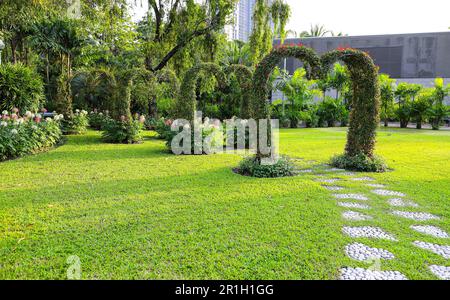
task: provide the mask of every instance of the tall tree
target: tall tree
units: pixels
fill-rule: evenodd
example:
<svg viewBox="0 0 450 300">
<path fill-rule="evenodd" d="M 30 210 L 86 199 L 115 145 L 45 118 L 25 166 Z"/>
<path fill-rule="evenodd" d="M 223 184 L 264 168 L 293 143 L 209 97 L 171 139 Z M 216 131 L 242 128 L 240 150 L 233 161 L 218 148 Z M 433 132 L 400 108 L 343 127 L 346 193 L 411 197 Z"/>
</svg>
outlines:
<svg viewBox="0 0 450 300">
<path fill-rule="evenodd" d="M 290 17 L 290 6 L 283 1 L 279 0 L 274 1 L 271 6 L 269 4 L 269 0 L 257 0 L 255 4 L 253 15 L 253 26 L 250 38 L 251 59 L 254 65 L 258 64 L 258 62 L 272 50 L 273 36 L 280 36 L 282 44 L 286 35 L 285 27 Z M 274 27 L 272 31 L 272 24 L 274 24 Z"/>
<path fill-rule="evenodd" d="M 140 25 L 141 29 L 145 29 L 144 34 L 140 34 L 143 41 L 143 47 L 146 58 L 146 68 L 151 71 L 156 72 L 166 67 L 173 57 L 177 56 L 181 60 L 191 54 L 184 51 L 195 41 L 199 46 L 210 50 L 210 53 L 214 53 L 217 49 L 217 45 L 222 30 L 229 19 L 233 10 L 237 0 L 204 0 L 200 2 L 193 0 L 148 0 L 148 4 L 149 8 L 146 19 Z"/>
</svg>

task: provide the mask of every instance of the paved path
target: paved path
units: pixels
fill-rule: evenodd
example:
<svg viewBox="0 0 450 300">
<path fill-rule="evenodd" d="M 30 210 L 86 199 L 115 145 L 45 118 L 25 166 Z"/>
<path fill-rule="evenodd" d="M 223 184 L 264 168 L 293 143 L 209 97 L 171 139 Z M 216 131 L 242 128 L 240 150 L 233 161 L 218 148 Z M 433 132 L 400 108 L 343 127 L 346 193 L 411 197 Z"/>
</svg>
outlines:
<svg viewBox="0 0 450 300">
<path fill-rule="evenodd" d="M 388 190 L 388 186 L 375 182 L 374 178 L 359 176 L 355 173 L 329 167 L 321 171 L 325 174 L 317 174 L 316 181 L 321 183 L 324 188 L 330 191 L 338 206 L 346 209 L 341 215 L 347 223 L 341 231 L 355 241 L 345 247 L 345 255 L 356 261 L 365 261 L 373 264 L 369 269 L 345 267 L 340 270 L 340 279 L 345 280 L 407 280 L 407 276 L 396 270 L 381 271 L 381 260 L 394 260 L 396 255 L 388 250 L 390 249 L 372 248 L 357 241 L 361 238 L 382 239 L 394 243 L 398 242 L 397 237 L 382 228 L 371 226 L 353 226 L 352 223 L 356 221 L 361 222 L 373 220 L 374 216 L 370 214 L 373 210 L 371 194 L 383 197 L 392 208 L 390 213 L 394 218 L 414 220 L 417 224 L 409 227 L 410 230 L 437 238 L 448 239 L 449 234 L 437 226 L 427 225 L 429 220 L 440 220 L 440 217 L 424 211 L 420 212 L 407 211 L 409 207 L 420 208 L 414 201 L 406 200 L 407 195 L 399 191 Z M 450 259 L 450 246 L 443 244 L 436 244 L 419 241 L 414 241 L 414 246 L 439 255 L 446 259 Z M 349 189 L 338 184 L 346 180 L 363 185 L 372 190 L 369 195 L 354 193 Z M 450 267 L 434 265 L 428 265 L 429 271 L 439 278 L 450 280 Z M 337 174 L 347 177 L 345 179 L 329 177 Z"/>
</svg>

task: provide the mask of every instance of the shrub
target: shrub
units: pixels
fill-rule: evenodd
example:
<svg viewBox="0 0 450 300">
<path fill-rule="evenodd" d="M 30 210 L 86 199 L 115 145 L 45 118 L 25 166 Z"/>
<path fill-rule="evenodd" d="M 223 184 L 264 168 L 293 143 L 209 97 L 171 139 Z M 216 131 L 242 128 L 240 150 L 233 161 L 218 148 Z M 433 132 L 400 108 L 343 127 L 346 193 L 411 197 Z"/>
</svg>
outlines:
<svg viewBox="0 0 450 300">
<path fill-rule="evenodd" d="M 97 112 L 97 110 L 95 110 L 91 112 L 88 117 L 89 126 L 93 129 L 98 130 L 102 130 L 105 124 L 110 118 L 108 115 L 108 113 Z"/>
<path fill-rule="evenodd" d="M 318 113 L 320 119 L 319 123 L 327 123 L 328 127 L 334 127 L 337 121 L 342 120 L 345 116 L 347 111 L 345 107 L 342 103 L 341 99 L 335 99 L 331 97 L 326 96 L 324 100 L 319 104 Z"/>
<path fill-rule="evenodd" d="M 270 178 L 287 177 L 295 175 L 295 168 L 293 164 L 288 157 L 284 156 L 280 156 L 277 162 L 271 165 L 267 165 L 261 164 L 261 161 L 256 156 L 252 156 L 244 159 L 240 164 L 236 171 L 241 175 L 254 177 L 261 178 Z"/>
<path fill-rule="evenodd" d="M 39 152 L 54 146 L 59 142 L 62 136 L 59 121 L 62 116 L 58 116 L 53 120 L 49 118 L 43 121 L 41 119 L 41 115 L 37 114 L 35 115 L 28 111 L 25 116 L 21 117 L 15 113 L 10 114 L 5 110 L 0 117 L 0 161 L 15 158 L 34 153 Z"/>
<path fill-rule="evenodd" d="M 157 124 L 158 124 L 158 120 L 155 118 L 147 118 L 145 121 L 144 125 L 145 129 L 150 130 L 156 130 Z"/>
<path fill-rule="evenodd" d="M 88 119 L 87 112 L 83 110 L 76 110 L 74 114 L 68 116 L 64 119 L 62 123 L 63 131 L 64 134 L 82 134 L 86 132 L 89 125 L 89 121 Z"/>
<path fill-rule="evenodd" d="M 44 92 L 43 83 L 39 75 L 30 68 L 19 63 L 20 64 L 8 64 L 0 65 L 0 110 L 11 110 L 14 108 L 18 108 L 21 112 L 30 111 L 37 111 L 44 97 L 43 90 Z"/>
<path fill-rule="evenodd" d="M 361 154 L 352 157 L 345 154 L 341 155 L 334 156 L 331 160 L 331 164 L 336 167 L 349 170 L 365 172 L 384 172 L 387 170 L 387 166 L 383 159 L 375 155 L 371 157 Z"/>
<path fill-rule="evenodd" d="M 168 141 L 172 139 L 174 135 L 172 131 L 171 130 L 172 120 L 167 120 L 163 118 L 161 118 L 157 121 L 155 129 L 158 134 L 158 138 L 161 139 Z"/>
<path fill-rule="evenodd" d="M 141 132 L 143 128 L 143 123 L 145 122 L 145 118 L 141 117 L 137 120 L 123 117 L 121 120 L 110 119 L 104 124 L 102 137 L 105 142 L 112 143 L 117 143 L 134 144 L 142 142 Z"/>
</svg>

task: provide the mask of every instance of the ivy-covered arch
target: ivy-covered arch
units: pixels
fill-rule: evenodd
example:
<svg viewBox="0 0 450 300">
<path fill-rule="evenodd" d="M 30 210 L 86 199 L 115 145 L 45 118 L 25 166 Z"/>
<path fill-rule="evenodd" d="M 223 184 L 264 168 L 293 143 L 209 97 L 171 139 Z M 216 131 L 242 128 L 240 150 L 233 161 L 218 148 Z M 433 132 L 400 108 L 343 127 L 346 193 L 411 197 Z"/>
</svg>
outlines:
<svg viewBox="0 0 450 300">
<path fill-rule="evenodd" d="M 247 119 L 252 117 L 251 103 L 252 93 L 252 81 L 253 73 L 251 69 L 247 66 L 234 64 L 235 65 L 229 65 L 224 68 L 224 72 L 226 75 L 229 82 L 231 75 L 235 75 L 239 83 L 242 94 L 242 98 L 240 106 L 240 117 L 243 119 Z"/>
<path fill-rule="evenodd" d="M 128 119 L 131 119 L 131 112 L 130 108 L 131 104 L 131 91 L 133 83 L 133 80 L 139 78 L 145 81 L 154 81 L 155 77 L 153 73 L 145 69 L 141 68 L 136 68 L 127 70 L 118 74 L 117 77 L 118 88 L 113 99 L 111 110 L 111 116 L 115 119 L 119 119 L 123 116 Z"/>
<path fill-rule="evenodd" d="M 189 120 L 193 121 L 195 117 L 196 107 L 197 103 L 196 90 L 196 86 L 199 78 L 202 73 L 210 75 L 215 77 L 220 88 L 227 84 L 227 79 L 224 73 L 219 66 L 213 63 L 202 63 L 193 67 L 186 72 L 184 79 L 181 86 L 180 93 L 176 103 L 176 110 L 177 118 Z"/>
<path fill-rule="evenodd" d="M 267 100 L 269 97 L 269 93 L 268 84 L 270 76 L 275 68 L 283 58 L 293 57 L 302 61 L 305 65 L 308 78 L 315 78 L 319 76 L 321 72 L 321 62 L 319 57 L 313 49 L 301 46 L 290 46 L 286 47 L 282 46 L 282 47 L 275 49 L 264 58 L 257 67 L 253 76 L 253 84 L 252 91 L 253 95 L 252 99 L 254 112 L 254 117 L 258 119 L 269 118 L 269 106 Z"/>
<path fill-rule="evenodd" d="M 361 155 L 369 158 L 373 158 L 374 153 L 376 130 L 379 122 L 380 104 L 380 89 L 378 79 L 378 69 L 375 65 L 372 59 L 367 53 L 354 49 L 343 49 L 341 50 L 335 50 L 325 53 L 321 58 L 322 72 L 322 76 L 326 76 L 333 64 L 339 61 L 344 62 L 349 71 L 353 88 L 353 96 L 351 104 L 352 108 L 350 115 L 348 135 L 347 136 L 347 143 L 345 149 L 345 156 L 350 157 L 355 157 Z"/>
</svg>

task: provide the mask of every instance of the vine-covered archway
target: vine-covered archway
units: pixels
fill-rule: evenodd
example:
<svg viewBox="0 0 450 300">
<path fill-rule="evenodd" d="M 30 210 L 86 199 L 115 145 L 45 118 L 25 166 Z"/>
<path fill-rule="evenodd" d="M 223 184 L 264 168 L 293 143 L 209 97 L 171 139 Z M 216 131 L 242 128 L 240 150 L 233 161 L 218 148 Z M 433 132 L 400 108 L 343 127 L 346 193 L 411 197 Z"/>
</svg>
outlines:
<svg viewBox="0 0 450 300">
<path fill-rule="evenodd" d="M 215 77 L 220 88 L 227 84 L 227 79 L 224 73 L 219 66 L 213 63 L 202 63 L 193 67 L 186 72 L 184 79 L 181 86 L 180 95 L 177 99 L 176 110 L 177 118 L 182 119 L 193 121 L 195 117 L 197 103 L 196 88 L 197 82 L 201 74 L 211 75 Z"/>
<path fill-rule="evenodd" d="M 376 129 L 379 122 L 380 100 L 380 89 L 378 79 L 378 69 L 375 65 L 372 59 L 367 53 L 354 49 L 343 49 L 331 51 L 323 55 L 321 59 L 323 77 L 327 74 L 334 63 L 340 61 L 345 63 L 349 71 L 353 87 L 353 93 L 351 105 L 352 107 L 345 151 L 346 156 L 351 157 L 362 155 L 372 158 L 375 144 Z"/>
<path fill-rule="evenodd" d="M 253 116 L 257 119 L 266 119 L 270 118 L 269 103 L 268 104 L 269 93 L 269 89 L 268 85 L 270 77 L 275 68 L 283 58 L 293 57 L 300 60 L 304 63 L 308 78 L 317 78 L 321 73 L 321 64 L 320 59 L 316 52 L 310 48 L 295 46 L 291 46 L 287 47 L 283 46 L 282 47 L 275 49 L 263 59 L 257 67 L 253 76 L 252 99 Z M 257 143 L 256 158 L 256 162 L 260 162 L 261 157 L 268 155 L 263 155 L 260 148 L 260 143 Z M 270 144 L 270 137 L 268 141 Z"/>
<path fill-rule="evenodd" d="M 239 83 L 240 88 L 242 93 L 242 97 L 240 107 L 240 118 L 247 119 L 252 117 L 251 103 L 252 91 L 252 80 L 253 74 L 252 70 L 248 67 L 243 65 L 239 65 L 233 64 L 235 65 L 229 65 L 224 68 L 224 72 L 229 79 L 234 74 Z"/>
<path fill-rule="evenodd" d="M 350 123 L 344 155 L 338 156 L 333 159 L 333 164 L 344 168 L 363 171 L 382 171 L 387 168 L 382 161 L 374 156 L 374 151 L 376 130 L 379 121 L 380 93 L 378 78 L 378 70 L 370 56 L 366 53 L 355 49 L 344 49 L 334 50 L 324 54 L 321 58 L 311 49 L 301 46 L 283 47 L 276 49 L 266 56 L 258 66 L 253 77 L 253 106 L 255 110 L 255 117 L 261 119 L 269 117 L 268 92 L 268 81 L 271 73 L 283 58 L 294 57 L 303 61 L 307 70 L 309 78 L 326 76 L 334 62 L 341 61 L 346 64 L 349 70 L 353 88 L 352 109 L 350 116 Z M 257 158 L 262 158 L 259 147 L 257 153 Z"/>
<path fill-rule="evenodd" d="M 134 79 L 139 78 L 147 82 L 154 81 L 155 77 L 151 72 L 145 69 L 139 68 L 134 68 L 118 74 L 117 79 L 118 87 L 114 97 L 111 109 L 111 114 L 114 119 L 119 119 L 123 116 L 127 118 L 127 119 L 131 119 L 131 113 L 130 109 L 131 103 L 131 91 Z"/>
<path fill-rule="evenodd" d="M 308 78 L 315 78 L 319 76 L 321 68 L 320 59 L 314 50 L 306 47 L 292 46 L 286 47 L 282 46 L 282 47 L 275 49 L 262 60 L 256 69 L 253 78 L 253 100 L 254 114 L 257 119 L 269 118 L 269 106 L 267 100 L 269 97 L 269 93 L 268 84 L 270 76 L 275 68 L 283 58 L 293 57 L 302 61 L 305 65 Z"/>
</svg>

